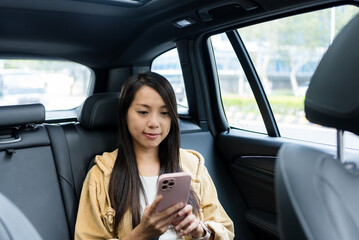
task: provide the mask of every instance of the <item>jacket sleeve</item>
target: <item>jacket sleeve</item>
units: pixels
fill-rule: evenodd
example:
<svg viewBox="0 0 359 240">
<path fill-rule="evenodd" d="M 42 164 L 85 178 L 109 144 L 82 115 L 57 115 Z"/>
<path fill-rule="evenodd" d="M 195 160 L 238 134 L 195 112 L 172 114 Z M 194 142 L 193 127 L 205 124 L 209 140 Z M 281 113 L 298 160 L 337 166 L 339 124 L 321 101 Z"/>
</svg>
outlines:
<svg viewBox="0 0 359 240">
<path fill-rule="evenodd" d="M 91 182 L 87 179 L 86 179 L 83 186 L 80 200 L 75 230 L 75 240 L 100 239 L 112 239 L 113 237 L 105 226 L 102 220 L 102 216 L 97 193 L 101 189 L 98 189 L 96 182 Z"/>
<path fill-rule="evenodd" d="M 201 179 L 200 196 L 201 194 L 201 208 L 203 216 L 203 220 L 206 225 L 211 229 L 215 240 L 226 240 L 234 238 L 234 227 L 233 223 L 223 208 L 221 204 L 218 199 L 217 192 L 214 184 L 207 170 L 202 161 L 200 161 L 198 173 Z"/>
</svg>

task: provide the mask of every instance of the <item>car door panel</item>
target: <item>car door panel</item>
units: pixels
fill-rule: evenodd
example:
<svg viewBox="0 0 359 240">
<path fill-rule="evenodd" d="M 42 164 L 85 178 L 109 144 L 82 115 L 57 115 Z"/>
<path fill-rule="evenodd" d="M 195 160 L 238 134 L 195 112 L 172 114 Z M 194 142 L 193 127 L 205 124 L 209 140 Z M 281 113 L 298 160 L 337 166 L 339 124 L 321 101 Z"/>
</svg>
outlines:
<svg viewBox="0 0 359 240">
<path fill-rule="evenodd" d="M 230 133 L 223 133 L 218 136 L 216 142 L 220 152 L 222 153 L 225 159 L 229 164 L 230 171 L 238 188 L 243 196 L 248 207 L 245 215 L 247 223 L 253 231 L 257 239 L 279 239 L 277 223 L 276 222 L 276 212 L 274 188 L 274 169 L 277 152 L 282 143 L 275 138 L 269 137 L 261 134 L 251 133 L 239 130 L 231 130 Z"/>
</svg>

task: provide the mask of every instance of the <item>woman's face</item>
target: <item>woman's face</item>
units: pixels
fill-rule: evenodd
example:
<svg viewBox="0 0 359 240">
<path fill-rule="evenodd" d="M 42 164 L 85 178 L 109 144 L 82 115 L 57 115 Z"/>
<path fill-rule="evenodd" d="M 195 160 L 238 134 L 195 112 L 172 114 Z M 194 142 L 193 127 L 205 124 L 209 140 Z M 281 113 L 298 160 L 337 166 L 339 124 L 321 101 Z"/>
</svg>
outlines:
<svg viewBox="0 0 359 240">
<path fill-rule="evenodd" d="M 129 108 L 127 114 L 127 125 L 131 135 L 135 152 L 144 150 L 157 149 L 162 141 L 166 138 L 170 130 L 171 125 L 171 121 L 166 104 L 156 90 L 147 86 L 142 86 L 137 92 L 134 99 Z"/>
</svg>

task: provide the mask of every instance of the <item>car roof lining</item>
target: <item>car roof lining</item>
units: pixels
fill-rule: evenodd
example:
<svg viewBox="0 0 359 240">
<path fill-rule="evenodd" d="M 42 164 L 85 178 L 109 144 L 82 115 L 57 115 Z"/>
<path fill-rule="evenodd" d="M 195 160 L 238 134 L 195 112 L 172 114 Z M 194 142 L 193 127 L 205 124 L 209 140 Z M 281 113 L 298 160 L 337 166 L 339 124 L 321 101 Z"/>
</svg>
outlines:
<svg viewBox="0 0 359 240">
<path fill-rule="evenodd" d="M 58 1 L 36 0 L 30 2 L 23 0 L 5 0 L 0 2 L 0 21 L 4 24 L 0 26 L 1 37 L 0 42 L 0 55 L 5 56 L 16 56 L 65 59 L 80 63 L 92 68 L 112 68 L 131 65 L 149 65 L 153 58 L 165 50 L 175 47 L 175 41 L 186 38 L 192 39 L 199 35 L 221 29 L 257 22 L 287 12 L 300 9 L 308 8 L 308 4 L 313 4 L 312 8 L 328 3 L 328 1 L 320 1 L 308 0 L 304 1 L 294 0 L 283 1 L 277 0 L 255 0 L 259 7 L 255 10 L 247 11 L 241 10 L 237 12 L 233 10 L 230 18 L 237 18 L 233 20 L 225 17 L 224 10 L 219 9 L 211 11 L 217 11 L 214 20 L 208 23 L 202 22 L 197 11 L 210 3 L 215 3 L 219 1 L 163 0 L 152 1 L 139 8 L 132 8 L 88 2 L 76 1 Z M 172 24 L 173 20 L 188 17 L 196 21 L 194 25 L 184 29 L 178 29 Z M 342 3 L 344 1 L 333 1 L 329 4 Z"/>
</svg>

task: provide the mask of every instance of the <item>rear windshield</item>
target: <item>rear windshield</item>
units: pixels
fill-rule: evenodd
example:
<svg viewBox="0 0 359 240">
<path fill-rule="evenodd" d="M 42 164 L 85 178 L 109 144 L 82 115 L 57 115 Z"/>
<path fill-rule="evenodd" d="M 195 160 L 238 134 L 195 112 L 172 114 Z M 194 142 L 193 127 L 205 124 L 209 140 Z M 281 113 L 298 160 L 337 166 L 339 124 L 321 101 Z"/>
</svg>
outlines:
<svg viewBox="0 0 359 240">
<path fill-rule="evenodd" d="M 29 104 L 34 103 L 42 103 L 45 107 L 46 111 L 69 110 L 74 109 L 80 105 L 89 94 L 92 83 L 93 73 L 90 69 L 82 65 L 73 62 L 65 61 L 43 60 L 0 59 L 0 106 L 11 105 Z"/>
</svg>

